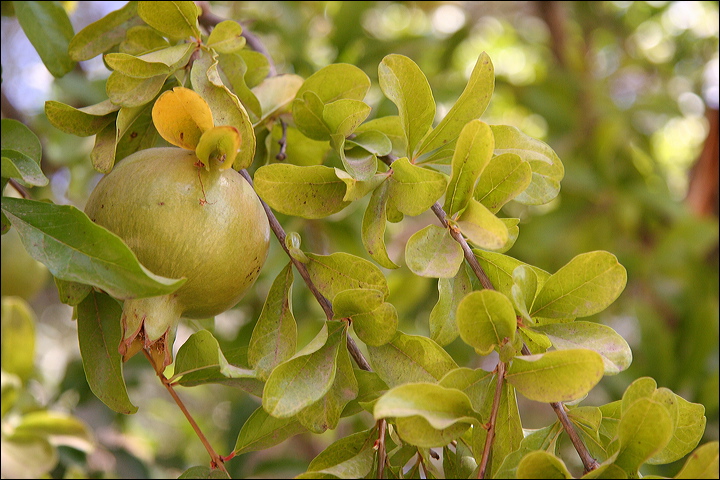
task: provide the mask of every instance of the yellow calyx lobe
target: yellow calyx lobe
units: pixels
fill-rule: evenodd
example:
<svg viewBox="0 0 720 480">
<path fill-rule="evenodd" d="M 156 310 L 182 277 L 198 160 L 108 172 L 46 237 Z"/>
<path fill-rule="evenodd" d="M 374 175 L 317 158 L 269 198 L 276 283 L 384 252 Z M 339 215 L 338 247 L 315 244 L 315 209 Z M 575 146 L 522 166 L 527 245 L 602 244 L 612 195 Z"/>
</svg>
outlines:
<svg viewBox="0 0 720 480">
<path fill-rule="evenodd" d="M 203 133 L 195 150 L 198 158 L 203 164 L 207 170 L 214 169 L 224 170 L 232 166 L 241 144 L 241 137 L 237 128 L 230 126 L 220 126 L 211 128 Z"/>
</svg>

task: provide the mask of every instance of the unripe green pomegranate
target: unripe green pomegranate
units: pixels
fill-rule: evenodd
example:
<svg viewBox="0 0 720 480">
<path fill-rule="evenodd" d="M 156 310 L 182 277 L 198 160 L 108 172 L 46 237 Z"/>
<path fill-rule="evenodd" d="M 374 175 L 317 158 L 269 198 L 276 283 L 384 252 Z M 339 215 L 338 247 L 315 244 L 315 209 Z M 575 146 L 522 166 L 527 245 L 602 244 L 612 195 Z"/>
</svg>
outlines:
<svg viewBox="0 0 720 480">
<path fill-rule="evenodd" d="M 154 273 L 171 278 L 187 277 L 187 282 L 174 293 L 163 296 L 126 300 L 123 309 L 123 338 L 119 350 L 126 360 L 142 348 L 151 353 L 155 368 L 160 371 L 172 361 L 170 343 L 180 317 L 205 318 L 216 315 L 234 306 L 254 283 L 267 257 L 270 233 L 267 218 L 258 197 L 245 179 L 234 169 L 204 168 L 193 151 L 176 148 L 154 148 L 140 151 L 124 159 L 106 176 L 101 180 L 90 196 L 85 211 L 92 220 L 120 236 L 137 256 L 140 262 Z"/>
</svg>

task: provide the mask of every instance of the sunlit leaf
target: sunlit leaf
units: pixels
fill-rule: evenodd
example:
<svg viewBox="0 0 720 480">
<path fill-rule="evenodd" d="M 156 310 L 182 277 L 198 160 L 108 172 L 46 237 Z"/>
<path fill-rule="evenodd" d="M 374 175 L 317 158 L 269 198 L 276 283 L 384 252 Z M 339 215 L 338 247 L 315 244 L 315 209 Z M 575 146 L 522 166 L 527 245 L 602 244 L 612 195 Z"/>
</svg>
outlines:
<svg viewBox="0 0 720 480">
<path fill-rule="evenodd" d="M 35 340 L 35 326 L 37 319 L 31 307 L 23 298 L 14 296 L 2 296 L 2 334 L 1 338 L 2 346 L 1 352 L 2 358 L 2 371 L 15 375 L 25 382 L 30 378 L 34 370 Z"/>
<path fill-rule="evenodd" d="M 476 182 L 493 155 L 494 143 L 492 131 L 488 125 L 478 120 L 473 120 L 464 126 L 458 139 L 452 161 L 452 174 L 447 189 L 444 208 L 448 216 L 452 216 L 463 209 L 472 197 Z"/>
<path fill-rule="evenodd" d="M 394 269 L 399 267 L 389 258 L 384 238 L 387 221 L 386 208 L 388 197 L 388 182 L 382 182 L 373 192 L 362 220 L 361 233 L 362 243 L 372 259 L 385 268 Z"/>
<path fill-rule="evenodd" d="M 626 270 L 610 252 L 596 251 L 578 255 L 546 280 L 531 309 L 531 316 L 555 318 L 590 316 L 603 310 L 613 303 L 623 290 L 626 284 L 627 278 Z"/>
<path fill-rule="evenodd" d="M 552 479 L 565 479 L 574 478 L 567 468 L 562 460 L 555 456 L 543 451 L 531 452 L 524 456 L 518 465 L 517 470 L 517 479 L 533 479 L 537 478 Z"/>
<path fill-rule="evenodd" d="M 385 96 L 393 102 L 397 107 L 407 143 L 407 149 L 406 156 L 413 158 L 417 146 L 430 129 L 435 115 L 435 102 L 429 85 L 425 76 L 415 62 L 402 55 L 392 54 L 385 57 L 379 65 L 378 70 L 379 85 Z"/>
<path fill-rule="evenodd" d="M 199 9 L 194 2 L 188 1 L 170 1 L 162 2 L 142 1 L 138 3 L 138 14 L 146 23 L 170 38 L 177 40 L 191 37 L 200 38 L 200 33 L 197 21 L 199 13 Z"/>
<path fill-rule="evenodd" d="M 594 351 L 581 349 L 552 351 L 542 354 L 515 357 L 506 375 L 506 380 L 528 399 L 541 402 L 566 402 L 581 398 L 585 395 L 599 382 L 603 375 L 604 367 L 602 357 Z"/>
<path fill-rule="evenodd" d="M 126 39 L 126 34 L 130 37 L 130 30 L 143 23 L 141 18 L 137 14 L 137 2 L 130 1 L 120 9 L 113 11 L 82 29 L 70 41 L 68 49 L 70 57 L 76 61 L 88 60 L 100 54 L 105 52 Z M 124 53 L 134 53 L 128 51 Z"/>
<path fill-rule="evenodd" d="M 389 201 L 401 213 L 412 216 L 416 216 L 428 210 L 444 193 L 447 183 L 445 176 L 437 172 L 411 164 L 407 158 L 403 157 L 392 163 L 392 174 L 389 178 Z"/>
<path fill-rule="evenodd" d="M 529 163 L 513 153 L 505 153 L 493 157 L 485 168 L 477 183 L 474 193 L 474 198 L 487 207 L 491 212 L 496 213 L 508 202 L 526 190 L 532 179 L 532 170 Z"/>
<path fill-rule="evenodd" d="M 334 299 L 336 295 L 345 290 L 352 289 L 366 289 L 377 290 L 383 293 L 385 299 L 389 293 L 387 282 L 381 270 L 371 262 L 362 258 L 343 252 L 337 252 L 330 255 L 319 255 L 310 253 L 306 253 L 310 261 L 306 266 L 311 279 L 320 292 L 328 299 Z"/>
<path fill-rule="evenodd" d="M 342 438 L 333 443 L 311 461 L 307 471 L 313 474 L 312 478 L 318 478 L 317 474 L 328 474 L 338 478 L 363 478 L 372 470 L 375 453 L 374 445 L 376 440 L 375 429 L 355 433 Z"/>
<path fill-rule="evenodd" d="M 497 346 L 501 345 L 506 341 L 511 342 L 514 338 L 517 324 L 513 307 L 510 301 L 505 295 L 493 290 L 473 291 L 464 297 L 458 306 L 456 319 L 460 335 L 464 342 L 473 347 L 481 355 L 487 355 Z"/>
<path fill-rule="evenodd" d="M 408 268 L 417 275 L 435 278 L 451 278 L 456 275 L 464 259 L 462 248 L 451 236 L 447 228 L 440 227 L 436 225 L 428 225 L 411 236 L 406 243 L 405 258 Z"/>
<path fill-rule="evenodd" d="M 53 100 L 45 102 L 45 114 L 52 125 L 61 130 L 67 133 L 78 136 L 88 136 L 96 134 L 112 121 L 114 117 L 112 114 L 120 109 L 120 106 L 113 104 L 109 99 L 97 104 L 77 109 L 71 106 Z"/>
<path fill-rule="evenodd" d="M 462 233 L 476 246 L 484 249 L 495 250 L 503 248 L 507 243 L 509 239 L 509 234 L 507 226 L 502 220 L 498 218 L 483 205 L 473 198 L 470 198 L 461 214 L 458 218 L 456 222 Z"/>
<path fill-rule="evenodd" d="M 456 313 L 458 304 L 472 289 L 472 284 L 465 268 L 461 267 L 453 278 L 439 278 L 438 283 L 439 298 L 430 314 L 429 320 L 430 338 L 442 346 L 449 344 L 459 336 L 459 331 L 456 320 Z"/>
<path fill-rule="evenodd" d="M 217 24 L 212 30 L 206 43 L 207 46 L 212 48 L 220 53 L 232 53 L 245 47 L 246 40 L 242 35 L 242 27 L 236 21 L 230 20 L 226 20 Z"/>
</svg>

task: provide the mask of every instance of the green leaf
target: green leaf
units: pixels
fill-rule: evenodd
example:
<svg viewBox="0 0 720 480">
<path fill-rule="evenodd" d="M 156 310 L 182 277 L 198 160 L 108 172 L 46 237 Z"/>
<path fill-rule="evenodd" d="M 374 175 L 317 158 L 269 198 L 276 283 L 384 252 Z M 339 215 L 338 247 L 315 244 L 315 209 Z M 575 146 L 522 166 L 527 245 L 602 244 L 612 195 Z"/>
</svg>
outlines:
<svg viewBox="0 0 720 480">
<path fill-rule="evenodd" d="M 287 126 L 285 133 L 286 145 L 286 162 L 299 166 L 308 166 L 321 165 L 325 157 L 329 150 L 328 142 L 317 141 L 309 138 L 304 135 L 297 129 L 291 126 Z M 280 150 L 279 142 L 283 135 L 282 128 L 279 123 L 275 123 L 271 132 L 266 138 L 265 144 L 267 153 L 267 163 L 272 163 L 276 161 L 276 157 Z"/>
<path fill-rule="evenodd" d="M 230 478 L 227 473 L 217 468 L 212 470 L 210 467 L 200 466 L 194 466 L 196 467 L 191 467 L 185 471 L 177 478 L 179 479 L 201 479 L 205 480 L 216 479 L 228 479 Z"/>
<path fill-rule="evenodd" d="M 114 139 L 113 155 L 115 159 L 113 163 L 123 159 L 131 154 L 144 149 L 153 147 L 158 133 L 153 123 L 152 114 L 153 104 L 148 104 L 143 106 L 131 108 L 123 107 L 118 113 L 115 128 L 116 137 Z M 112 158 L 103 160 L 112 166 L 109 161 Z"/>
<path fill-rule="evenodd" d="M 121 8 L 110 13 L 84 28 L 73 37 L 69 43 L 68 50 L 70 57 L 76 61 L 89 60 L 119 44 L 126 39 L 126 33 L 130 38 L 130 30 L 134 27 L 141 25 L 142 21 L 137 14 L 137 1 L 130 1 Z"/>
<path fill-rule="evenodd" d="M 212 48 L 219 53 L 232 53 L 243 48 L 246 44 L 246 40 L 242 35 L 242 27 L 236 21 L 230 20 L 226 20 L 217 24 L 212 30 L 206 43 L 207 46 Z"/>
<path fill-rule="evenodd" d="M 332 64 L 322 68 L 306 79 L 297 93 L 297 98 L 302 98 L 306 92 L 313 92 L 320 100 L 324 104 L 330 103 L 340 99 L 363 100 L 371 85 L 370 79 L 361 69 L 354 65 L 340 63 L 342 64 Z"/>
<path fill-rule="evenodd" d="M 362 288 L 380 290 L 386 299 L 389 293 L 387 281 L 379 268 L 367 260 L 344 252 L 337 252 L 330 255 L 319 255 L 306 253 L 311 262 L 307 264 L 307 271 L 312 281 L 321 293 L 328 299 L 334 299 L 337 294 L 344 290 Z"/>
<path fill-rule="evenodd" d="M 21 436 L 38 436 L 46 438 L 54 445 L 66 445 L 82 451 L 88 453 L 95 447 L 95 441 L 89 428 L 80 420 L 72 416 L 63 413 L 40 410 L 27 413 L 21 417 L 20 422 L 15 428 L 13 434 Z"/>
<path fill-rule="evenodd" d="M 549 146 L 542 142 L 526 135 L 515 127 L 500 125 L 491 126 L 495 140 L 495 154 L 512 153 L 519 155 L 521 159 L 528 162 L 532 170 L 532 181 L 526 190 L 514 199 L 518 202 L 529 205 L 536 205 L 548 203 L 558 195 L 561 181 L 564 175 L 564 166 L 556 154 Z"/>
<path fill-rule="evenodd" d="M 604 367 L 602 357 L 594 351 L 581 349 L 552 351 L 542 354 L 515 357 L 506 375 L 506 380 L 526 397 L 531 400 L 548 403 L 553 402 L 566 402 L 576 400 L 583 397 L 599 382 L 603 375 Z"/>
<path fill-rule="evenodd" d="M 628 410 L 624 411 L 618 427 L 618 434 L 619 448 L 614 457 L 614 463 L 625 471 L 631 477 L 637 477 L 639 467 L 651 457 L 662 450 L 672 438 L 673 432 L 672 422 L 666 408 L 659 402 L 646 398 L 642 398 L 632 404 Z"/>
<path fill-rule="evenodd" d="M 138 408 L 132 404 L 128 396 L 124 379 L 122 375 L 122 357 L 117 350 L 122 338 L 121 323 L 122 308 L 116 301 L 104 294 L 93 291 L 77 306 L 78 326 L 78 340 L 86 377 L 91 390 L 103 403 L 116 412 L 126 414 L 134 414 Z"/>
<path fill-rule="evenodd" d="M 488 125 L 478 120 L 473 120 L 465 125 L 460 134 L 452 160 L 451 178 L 447 188 L 444 209 L 448 216 L 452 217 L 456 213 L 464 209 L 468 202 L 472 197 L 476 182 L 492 157 L 494 146 L 493 132 Z"/>
<path fill-rule="evenodd" d="M 1 171 L 2 178 L 15 178 L 20 179 L 27 184 L 33 186 L 43 186 L 47 185 L 49 181 L 42 171 L 39 164 L 35 160 L 20 152 L 14 150 L 2 149 L 1 153 L 2 157 Z"/>
<path fill-rule="evenodd" d="M 435 114 L 435 102 L 429 85 L 425 76 L 418 66 L 410 59 L 402 55 L 392 54 L 386 56 L 378 66 L 378 77 L 381 90 L 397 107 L 407 143 L 406 157 L 414 158 L 414 154 L 419 143 L 431 128 Z"/>
<path fill-rule="evenodd" d="M 381 346 L 368 346 L 368 359 L 376 372 L 385 383 L 391 387 L 406 383 L 427 382 L 435 382 L 443 377 L 447 372 L 458 367 L 452 357 L 436 343 L 427 337 L 410 335 L 399 332 L 391 342 Z"/>
<path fill-rule="evenodd" d="M 346 145 L 351 146 L 358 146 L 365 150 L 378 156 L 382 156 L 390 154 L 392 151 L 392 143 L 388 136 L 382 132 L 377 130 L 366 130 L 356 134 L 353 138 L 347 140 Z"/>
<path fill-rule="evenodd" d="M 461 267 L 455 277 L 449 279 L 441 278 L 438 281 L 438 285 L 439 297 L 437 302 L 430 313 L 429 322 L 430 338 L 442 346 L 448 345 L 459 336 L 459 330 L 456 319 L 456 313 L 459 302 L 472 290 L 472 285 L 466 269 Z"/>
<path fill-rule="evenodd" d="M 347 404 L 356 398 L 358 393 L 358 383 L 355 377 L 349 354 L 346 347 L 346 338 L 344 335 L 336 359 L 337 367 L 332 385 L 329 390 L 321 399 L 300 411 L 296 417 L 301 424 L 313 433 L 322 433 L 329 429 L 335 429 Z"/>
<path fill-rule="evenodd" d="M 340 134 L 332 134 L 330 140 L 330 144 L 340 157 L 344 167 L 347 171 L 344 176 L 351 179 L 368 184 L 374 183 L 375 186 L 387 178 L 387 174 L 376 174 L 377 170 L 377 156 L 368 152 L 362 148 L 358 147 L 346 150 L 346 139 Z M 346 193 L 346 199 L 351 199 L 350 192 Z M 363 195 L 373 188 L 363 191 Z"/>
<path fill-rule="evenodd" d="M 114 166 L 117 141 L 117 128 L 115 123 L 110 123 L 95 135 L 95 142 L 90 157 L 93 168 L 100 173 L 109 173 Z"/>
<path fill-rule="evenodd" d="M 270 416 L 262 407 L 258 407 L 250 416 L 243 425 L 238 435 L 233 453 L 236 455 L 254 451 L 261 451 L 281 443 L 292 436 L 305 432 L 307 430 L 294 418 L 277 418 Z"/>
<path fill-rule="evenodd" d="M 346 192 L 344 197 L 344 201 L 353 201 L 358 200 L 363 197 L 368 193 L 375 190 L 380 184 L 384 183 L 388 176 L 381 174 L 372 175 L 366 180 L 358 180 L 339 168 L 335 168 L 335 172 L 338 178 L 342 180 L 346 185 Z"/>
<path fill-rule="evenodd" d="M 456 423 L 445 429 L 439 430 L 431 426 L 427 420 L 420 416 L 413 416 L 399 418 L 395 420 L 395 426 L 400 437 L 404 441 L 422 448 L 442 447 L 447 445 L 459 438 L 469 429 L 469 423 L 460 422 Z"/>
<path fill-rule="evenodd" d="M 529 306 L 533 303 L 537 290 L 537 276 L 533 270 L 528 266 L 524 265 L 520 265 L 514 269 L 512 273 L 513 283 L 511 290 L 511 294 L 510 298 L 515 308 L 529 324 L 535 323 L 530 316 L 528 310 Z"/>
<path fill-rule="evenodd" d="M 448 229 L 435 225 L 429 225 L 410 236 L 407 242 L 405 252 L 405 258 L 408 268 L 417 275 L 425 277 L 442 278 L 451 278 L 456 275 L 462 264 L 464 258 L 462 248 L 451 236 Z"/>
<path fill-rule="evenodd" d="M 218 55 L 218 67 L 224 76 L 229 81 L 231 89 L 238 97 L 247 110 L 253 123 L 256 123 L 262 115 L 262 107 L 259 101 L 246 82 L 246 74 L 248 74 L 248 67 L 242 56 L 237 53 L 231 54 L 222 54 Z"/>
<path fill-rule="evenodd" d="M 514 309 L 509 299 L 501 293 L 491 290 L 472 291 L 459 302 L 457 313 L 457 323 L 460 335 L 464 342 L 471 346 L 481 355 L 488 355 L 496 346 L 500 346 L 507 342 L 512 342 L 515 337 L 515 332 L 517 325 Z"/>
<path fill-rule="evenodd" d="M 718 469 L 719 447 L 718 441 L 715 441 L 707 443 L 695 450 L 691 456 L 687 460 L 682 469 L 674 478 L 679 479 L 710 479 L 717 476 Z"/>
<path fill-rule="evenodd" d="M 134 55 L 140 55 L 171 46 L 165 38 L 160 35 L 158 31 L 144 24 L 138 15 L 132 18 L 139 24 L 128 28 L 118 48 L 119 52 Z M 95 54 L 104 52 L 104 50 Z M 137 2 L 129 2 L 129 4 Z"/>
<path fill-rule="evenodd" d="M 191 55 L 195 50 L 195 45 L 188 43 L 168 47 L 153 51 L 139 56 L 135 56 L 123 53 L 111 53 L 104 56 L 104 59 L 108 66 L 115 71 L 132 78 L 149 78 L 160 75 L 167 75 L 186 65 Z"/>
<path fill-rule="evenodd" d="M 403 127 L 399 117 L 394 115 L 390 115 L 382 117 L 375 118 L 362 124 L 356 129 L 356 133 L 359 134 L 370 131 L 377 131 L 383 133 L 391 142 L 391 154 L 397 157 L 401 157 L 405 155 L 406 149 L 406 140 L 404 134 Z M 383 155 L 379 153 L 377 155 Z"/>
<path fill-rule="evenodd" d="M 12 119 L 2 119 L 0 128 L 2 133 L 0 137 L 1 150 L 13 150 L 22 153 L 30 158 L 39 165 L 42 157 L 42 146 L 38 138 L 29 128 L 19 121 Z"/>
<path fill-rule="evenodd" d="M 475 187 L 474 198 L 485 206 L 493 213 L 497 213 L 504 205 L 527 189 L 532 179 L 532 169 L 529 163 L 513 153 L 505 153 L 493 157 L 483 171 Z"/>
<path fill-rule="evenodd" d="M 412 216 L 417 216 L 426 211 L 442 196 L 445 191 L 447 183 L 445 176 L 437 172 L 411 164 L 407 158 L 403 157 L 392 163 L 392 173 L 389 179 L 389 201 L 399 212 Z"/>
<path fill-rule="evenodd" d="M 359 100 L 349 99 L 341 99 L 324 105 L 322 116 L 323 121 L 328 128 L 331 135 L 336 134 L 346 137 L 353 133 L 356 128 L 367 118 L 371 111 L 371 107 L 365 103 Z"/>
<path fill-rule="evenodd" d="M 473 249 L 474 254 L 496 290 L 504 294 L 510 299 L 512 296 L 512 288 L 514 281 L 512 274 L 515 268 L 519 266 L 526 266 L 533 269 L 537 277 L 538 290 L 541 288 L 545 281 L 550 275 L 545 271 L 533 266 L 529 265 L 514 258 L 503 254 L 490 252 L 477 249 Z"/>
<path fill-rule="evenodd" d="M 176 357 L 173 380 L 184 386 L 195 386 L 210 383 L 218 383 L 230 386 L 236 386 L 244 390 L 259 396 L 262 390 L 262 382 L 257 379 L 254 371 L 244 369 L 230 363 L 221 350 L 217 341 L 209 331 L 202 330 L 191 335 L 179 349 Z"/>
<path fill-rule="evenodd" d="M 493 470 L 494 478 L 514 479 L 517 478 L 517 467 L 524 456 L 529 453 L 538 450 L 547 452 L 551 454 L 556 454 L 558 439 L 564 431 L 561 423 L 557 421 L 555 423 L 546 427 L 536 430 L 530 430 L 526 436 L 519 443 L 518 448 L 504 458 L 497 470 Z"/>
<path fill-rule="evenodd" d="M 607 445 L 600 436 L 600 428 L 602 421 L 602 411 L 597 407 L 577 407 L 569 410 L 568 417 L 575 426 L 583 441 L 593 457 L 602 462 L 608 458 Z"/>
<path fill-rule="evenodd" d="M 549 277 L 538 294 L 531 309 L 531 316 L 555 318 L 589 316 L 601 311 L 614 302 L 623 290 L 627 281 L 626 269 L 620 264 L 615 256 L 606 251 L 596 251 L 578 255 L 554 274 Z"/>
<path fill-rule="evenodd" d="M 309 352 L 301 351 L 294 357 L 276 367 L 272 372 L 265 385 L 263 393 L 263 408 L 271 415 L 278 418 L 286 418 L 292 416 L 321 399 L 331 388 L 335 379 L 338 353 L 345 344 L 346 323 L 334 322 L 327 322 L 319 336 L 320 341 L 313 342 L 313 346 L 321 341 L 319 348 Z"/>
<path fill-rule="evenodd" d="M 302 96 L 298 95 L 292 103 L 292 110 L 293 118 L 298 129 L 307 137 L 319 141 L 326 141 L 330 139 L 330 131 L 323 118 L 324 104 L 318 95 L 312 91 L 305 91 Z"/>
<path fill-rule="evenodd" d="M 54 77 L 61 78 L 75 67 L 75 62 L 69 57 L 68 50 L 69 44 L 74 35 L 74 30 L 65 10 L 59 2 L 51 1 L 15 1 L 13 4 L 16 16 L 24 32 L 47 68 Z"/>
<path fill-rule="evenodd" d="M 37 321 L 35 314 L 30 306 L 23 298 L 14 296 L 2 296 L 1 333 L 1 363 L 3 373 L 9 373 L 15 375 L 25 382 L 31 377 L 34 371 L 35 337 L 35 325 Z"/>
<path fill-rule="evenodd" d="M 65 304 L 73 306 L 77 306 L 92 290 L 91 286 L 75 282 L 67 281 L 56 278 L 53 279 L 57 288 L 60 301 Z"/>
<path fill-rule="evenodd" d="M 387 220 L 386 207 L 388 199 L 389 186 L 389 182 L 383 182 L 373 191 L 362 221 L 361 234 L 362 242 L 366 250 L 373 260 L 385 268 L 394 269 L 399 267 L 389 258 L 384 238 Z"/>
<path fill-rule="evenodd" d="M 164 35 L 174 40 L 185 39 L 191 37 L 200 38 L 200 33 L 197 21 L 199 13 L 199 9 L 194 2 L 188 1 L 172 1 L 162 2 L 142 1 L 138 3 L 138 14 L 147 24 L 161 32 Z"/>
<path fill-rule="evenodd" d="M 475 245 L 480 248 L 492 250 L 502 249 L 510 240 L 508 229 L 504 221 L 498 218 L 483 205 L 473 198 L 470 198 L 461 214 L 456 221 L 457 225 L 465 236 Z"/>
<path fill-rule="evenodd" d="M 689 402 L 678 395 L 673 394 L 679 410 L 676 425 L 673 436 L 664 449 L 647 461 L 650 464 L 667 464 L 682 459 L 695 448 L 702 438 L 705 431 L 707 420 L 705 416 L 705 407 L 701 404 Z"/>
<path fill-rule="evenodd" d="M 161 90 L 168 76 L 167 74 L 163 74 L 148 78 L 135 78 L 127 76 L 116 71 L 111 73 L 106 83 L 106 92 L 112 103 L 125 107 L 135 107 L 143 105 L 151 101 Z"/>
<path fill-rule="evenodd" d="M 558 350 L 580 348 L 596 351 L 603 357 L 605 375 L 613 375 L 625 370 L 629 367 L 632 361 L 632 353 L 628 344 L 622 337 L 610 327 L 592 322 L 577 321 L 572 323 L 562 323 L 537 326 L 532 329 L 548 336 Z"/>
<path fill-rule="evenodd" d="M 35 435 L 8 435 L 3 438 L 2 446 L 3 460 L 2 465 L 3 477 L 14 478 L 42 478 L 48 475 L 56 466 L 58 462 L 58 455 L 56 447 L 52 446 L 46 438 Z"/>
<path fill-rule="evenodd" d="M 258 168 L 254 176 L 254 183 L 257 194 L 275 210 L 281 213 L 306 218 L 322 218 L 342 210 L 351 202 L 343 201 L 346 190 L 346 184 L 338 178 L 333 168 L 320 165 L 303 167 L 289 164 L 272 164 Z"/>
<path fill-rule="evenodd" d="M 276 278 L 269 291 L 259 318 L 253 330 L 248 349 L 248 360 L 250 364 L 257 372 L 258 377 L 266 380 L 275 367 L 295 354 L 297 342 L 297 326 L 292 310 L 292 298 L 291 293 L 293 278 L 292 263 L 289 263 Z"/>
<path fill-rule="evenodd" d="M 502 420 L 497 421 L 492 451 L 493 453 L 489 473 L 493 478 L 497 478 L 497 474 L 506 458 L 519 449 L 524 437 L 524 431 L 522 427 L 515 389 L 511 385 L 504 383 L 501 391 L 497 418 Z M 482 422 L 489 422 L 497 384 L 496 375 L 492 375 L 491 380 L 488 384 L 488 388 L 482 410 Z M 487 432 L 484 428 L 474 428 L 472 440 L 473 453 L 480 459 L 486 442 Z"/>
<path fill-rule="evenodd" d="M 398 322 L 398 316 L 394 306 L 384 301 L 385 294 L 379 290 L 369 289 L 348 289 L 338 293 L 332 301 L 335 319 L 350 318 L 355 332 L 364 343 L 375 346 L 382 345 L 392 340 L 396 333 Z"/>
<path fill-rule="evenodd" d="M 270 67 L 268 58 L 262 53 L 247 49 L 244 49 L 237 53 L 242 59 L 247 67 L 247 72 L 244 73 L 245 77 L 245 81 L 248 87 L 252 88 L 260 84 L 269 74 Z"/>
<path fill-rule="evenodd" d="M 373 466 L 373 459 L 375 455 L 374 445 L 376 438 L 376 430 L 372 429 L 355 433 L 342 438 L 333 443 L 310 462 L 307 472 L 315 474 L 319 473 L 332 475 L 339 478 L 363 478 L 370 473 Z M 313 478 L 318 478 L 314 474 Z"/>
<path fill-rule="evenodd" d="M 374 412 L 375 419 L 419 416 L 424 418 L 434 429 L 443 430 L 458 422 L 473 424 L 479 424 L 477 414 L 473 409 L 470 401 L 466 394 L 456 388 L 448 388 L 432 383 L 407 383 L 392 388 L 380 397 L 375 405 Z"/>
<path fill-rule="evenodd" d="M 133 253 L 118 236 L 92 222 L 83 212 L 70 205 L 58 205 L 37 201 L 3 197 L 2 210 L 19 233 L 26 249 L 31 256 L 47 266 L 53 275 L 62 279 L 96 286 L 117 298 L 123 299 L 156 296 L 171 293 L 181 286 L 186 280 L 168 279 L 154 274 L 141 265 Z"/>
<path fill-rule="evenodd" d="M 255 156 L 256 146 L 256 139 L 252 123 L 245 108 L 236 95 L 229 90 L 222 80 L 218 68 L 218 56 L 202 50 L 201 55 L 194 61 L 190 77 L 193 88 L 207 103 L 211 111 L 215 126 L 231 126 L 236 128 L 240 133 L 242 140 L 241 146 L 232 168 L 238 171 L 251 165 Z M 194 3 L 189 2 L 194 8 Z"/>
<path fill-rule="evenodd" d="M 486 52 L 481 52 L 471 74 L 468 83 L 460 96 L 453 106 L 443 119 L 423 141 L 418 153 L 422 154 L 453 143 L 467 123 L 478 118 L 483 114 L 489 103 L 494 89 L 494 69 L 490 58 Z"/>
<path fill-rule="evenodd" d="M 562 460 L 553 455 L 543 451 L 535 451 L 529 453 L 522 458 L 517 468 L 517 479 L 532 479 L 536 478 L 551 479 L 565 479 L 574 478 L 567 468 Z"/>
<path fill-rule="evenodd" d="M 109 99 L 97 104 L 77 109 L 71 106 L 55 101 L 45 101 L 45 113 L 51 124 L 62 131 L 73 135 L 82 137 L 96 134 L 113 121 L 114 117 L 113 113 L 119 110 L 121 106 L 113 104 Z"/>
<path fill-rule="evenodd" d="M 303 81 L 301 76 L 289 74 L 267 77 L 264 81 L 252 89 L 251 92 L 259 103 L 261 114 L 258 119 L 257 124 L 261 123 L 271 117 L 276 116 L 284 112 L 286 108 L 295 97 L 296 93 L 301 86 Z"/>
</svg>

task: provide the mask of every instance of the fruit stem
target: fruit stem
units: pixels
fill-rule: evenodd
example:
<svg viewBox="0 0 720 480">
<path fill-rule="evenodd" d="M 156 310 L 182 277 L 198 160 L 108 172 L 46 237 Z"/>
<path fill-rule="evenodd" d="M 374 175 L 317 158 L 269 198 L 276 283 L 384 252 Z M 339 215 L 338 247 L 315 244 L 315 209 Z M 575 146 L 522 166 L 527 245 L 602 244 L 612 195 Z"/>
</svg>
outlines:
<svg viewBox="0 0 720 480">
<path fill-rule="evenodd" d="M 165 376 L 163 372 L 156 372 L 159 378 L 183 413 L 211 457 L 211 469 L 221 469 L 226 475 L 230 476 L 225 467 L 223 458 L 216 453 L 192 416 L 189 412 L 173 387 L 172 383 Z M 145 348 L 143 352 L 151 363 L 152 364 L 153 360 L 149 353 Z"/>
</svg>

